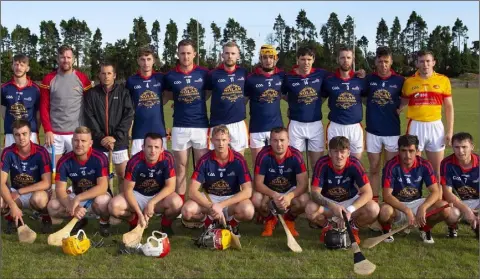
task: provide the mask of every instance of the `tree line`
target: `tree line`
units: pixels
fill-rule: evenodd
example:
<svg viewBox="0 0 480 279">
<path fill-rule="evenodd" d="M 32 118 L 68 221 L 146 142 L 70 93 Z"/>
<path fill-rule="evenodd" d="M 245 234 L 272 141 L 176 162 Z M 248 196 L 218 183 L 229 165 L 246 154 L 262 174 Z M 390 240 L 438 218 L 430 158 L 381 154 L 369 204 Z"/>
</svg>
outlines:
<svg viewBox="0 0 480 279">
<path fill-rule="evenodd" d="M 20 53 L 26 54 L 31 58 L 29 75 L 35 80 L 41 80 L 44 75 L 57 67 L 56 56 L 57 49 L 62 43 L 73 46 L 76 58 L 76 66 L 89 75 L 91 79 L 96 79 L 100 62 L 107 59 L 117 65 L 117 78 L 124 79 L 137 70 L 136 55 L 140 47 L 150 46 L 157 55 L 156 70 L 166 71 L 177 64 L 176 46 L 179 39 L 191 39 L 196 42 L 200 65 L 211 68 L 219 64 L 222 44 L 234 40 L 240 45 L 240 65 L 251 69 L 256 52 L 256 44 L 254 39 L 247 36 L 247 30 L 233 18 L 229 18 L 225 26 L 221 27 L 214 22 L 207 27 L 191 18 L 180 35 L 178 25 L 172 19 L 168 21 L 162 38 L 159 20 L 155 20 L 150 28 L 141 16 L 133 20 L 132 31 L 127 38 L 119 39 L 113 43 L 106 43 L 102 49 L 102 33 L 98 27 L 93 33 L 85 21 L 74 17 L 68 20 L 62 20 L 58 27 L 54 21 L 40 21 L 40 35 L 32 33 L 29 29 L 17 24 L 11 32 L 5 27 L 1 25 L 1 42 L 0 46 L 2 71 L 0 81 L 5 82 L 12 77 L 11 63 L 13 55 Z M 413 11 L 402 30 L 399 18 L 395 17 L 390 26 L 382 17 L 378 24 L 375 42 L 376 46 L 389 46 L 393 52 L 393 69 L 404 75 L 411 75 L 415 69 L 415 53 L 421 49 L 428 48 L 435 53 L 437 62 L 435 68 L 437 72 L 453 77 L 466 73 L 478 73 L 479 63 L 479 41 L 474 41 L 468 46 L 468 29 L 459 18 L 450 26 L 436 26 L 429 34 L 427 24 L 420 15 Z M 364 36 L 357 36 L 353 18 L 348 15 L 342 24 L 337 14 L 332 12 L 327 21 L 319 30 L 309 19 L 305 10 L 300 10 L 293 25 L 288 25 L 280 14 L 275 18 L 271 33 L 267 34 L 265 42 L 276 46 L 279 56 L 278 67 L 290 70 L 296 62 L 296 50 L 302 46 L 309 46 L 316 52 L 315 66 L 331 70 L 335 68 L 336 51 L 343 45 L 351 46 L 355 45 L 355 67 L 372 71 L 374 67 L 375 52 L 368 51 L 369 40 Z M 211 28 L 213 46 L 208 49 L 205 45 L 205 28 Z M 159 52 L 163 42 L 163 53 Z"/>
</svg>

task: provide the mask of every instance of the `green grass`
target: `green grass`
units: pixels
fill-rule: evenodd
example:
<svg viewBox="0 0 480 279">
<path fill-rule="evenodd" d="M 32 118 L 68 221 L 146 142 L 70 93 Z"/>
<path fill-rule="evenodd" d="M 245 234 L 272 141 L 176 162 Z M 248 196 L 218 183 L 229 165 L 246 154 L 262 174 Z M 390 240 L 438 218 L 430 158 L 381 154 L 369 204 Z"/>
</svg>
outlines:
<svg viewBox="0 0 480 279">
<path fill-rule="evenodd" d="M 329 251 L 318 242 L 319 231 L 310 229 L 305 219 L 298 218 L 297 225 L 300 236 L 297 240 L 305 252 L 296 255 L 288 250 L 284 231 L 279 225 L 272 238 L 261 238 L 262 226 L 251 223 L 241 223 L 242 243 L 243 251 L 227 250 L 222 252 L 198 249 L 194 246 L 192 239 L 200 234 L 200 230 L 190 230 L 183 228 L 179 221 L 173 222 L 176 235 L 170 238 L 172 249 L 169 255 L 162 259 L 154 259 L 139 255 L 117 256 L 117 248 L 114 240 L 121 241 L 121 235 L 128 229 L 125 224 L 113 227 L 114 235 L 105 241 L 107 247 L 99 248 L 92 248 L 85 254 L 76 258 L 62 254 L 61 248 L 51 247 L 46 244 L 47 236 L 39 234 L 35 243 L 31 245 L 18 243 L 16 235 L 1 235 L 2 244 L 1 273 L 4 278 L 145 278 L 291 278 L 349 278 L 360 277 L 353 273 L 353 257 L 350 251 Z M 409 236 L 401 235 L 395 236 L 395 242 L 390 244 L 383 243 L 370 250 L 363 250 L 364 255 L 378 267 L 371 278 L 478 278 L 479 246 L 473 232 L 464 224 L 460 225 L 459 235 L 458 239 L 446 239 L 446 225 L 440 224 L 433 229 L 434 245 L 422 244 L 415 229 Z M 455 119 L 455 131 L 470 131 L 478 143 L 479 96 L 477 89 L 454 89 Z M 91 219 L 87 231 L 87 236 L 92 237 L 97 227 L 95 220 Z M 151 234 L 152 229 L 159 229 L 159 219 L 155 218 L 143 237 Z M 361 239 L 379 235 L 368 230 L 361 230 Z M 39 223 L 26 218 L 27 222 L 35 231 L 40 228 Z M 282 101 L 282 110 L 286 124 L 286 104 Z M 171 116 L 171 108 L 167 104 L 165 115 Z M 402 115 L 402 131 L 405 131 L 406 119 Z M 171 117 L 166 117 L 167 127 L 171 127 Z M 245 155 L 250 166 L 250 154 L 248 150 Z M 365 154 L 363 160 L 368 170 L 368 161 Z M 329 110 L 324 106 L 324 120 Z M 451 154 L 451 149 L 447 148 L 446 155 Z"/>
</svg>

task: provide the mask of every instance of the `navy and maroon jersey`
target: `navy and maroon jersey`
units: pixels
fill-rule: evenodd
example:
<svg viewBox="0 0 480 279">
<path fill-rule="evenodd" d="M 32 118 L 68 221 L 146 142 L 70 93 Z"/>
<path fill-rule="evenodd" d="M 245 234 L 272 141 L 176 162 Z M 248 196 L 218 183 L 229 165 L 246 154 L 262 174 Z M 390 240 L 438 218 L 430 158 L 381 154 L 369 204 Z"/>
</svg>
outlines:
<svg viewBox="0 0 480 279">
<path fill-rule="evenodd" d="M 191 178 L 202 184 L 203 189 L 208 193 L 219 196 L 226 196 L 233 195 L 240 192 L 240 186 L 245 183 L 251 181 L 251 177 L 244 157 L 239 153 L 229 148 L 228 155 L 228 160 L 226 164 L 221 164 L 216 157 L 214 149 L 210 151 L 201 157 Z"/>
<path fill-rule="evenodd" d="M 350 78 L 346 79 L 341 78 L 338 68 L 336 72 L 325 79 L 322 88 L 322 97 L 328 98 L 328 106 L 330 110 L 328 117 L 329 120 L 339 124 L 346 125 L 356 124 L 361 122 L 363 117 L 362 101 L 361 97 L 366 97 L 366 80 L 361 78 L 356 77 L 354 71 L 349 71 Z"/>
<path fill-rule="evenodd" d="M 161 73 L 157 73 L 153 72 L 151 76 L 145 77 L 138 73 L 128 78 L 126 82 L 126 88 L 129 90 L 135 111 L 132 132 L 132 139 L 144 139 L 144 134 L 151 132 L 157 133 L 164 137 L 166 136 L 165 122 L 164 118 L 163 99 L 162 91 L 164 90 L 164 75 Z"/>
<path fill-rule="evenodd" d="M 309 74 L 305 76 L 301 76 L 294 71 L 299 66 L 295 66 L 290 73 L 286 74 L 283 84 L 282 93 L 287 96 L 287 101 L 289 105 L 288 112 L 289 119 L 306 123 L 318 121 L 322 120 L 322 113 L 321 108 L 322 104 L 321 95 L 321 90 L 324 79 L 328 76 L 329 72 L 325 70 L 316 68 L 312 68 Z"/>
<path fill-rule="evenodd" d="M 104 153 L 93 149 L 90 149 L 87 154 L 88 158 L 84 161 L 79 161 L 74 152 L 72 151 L 65 154 L 59 160 L 56 169 L 56 175 L 55 180 L 65 182 L 69 179 L 72 183 L 73 192 L 77 195 L 87 191 L 97 185 L 97 179 L 100 177 L 108 176 L 108 160 Z"/>
<path fill-rule="evenodd" d="M 22 119 L 27 120 L 30 124 L 32 132 L 38 133 L 39 127 L 36 116 L 39 111 L 40 99 L 40 88 L 33 82 L 29 78 L 25 87 L 18 87 L 14 80 L 12 80 L 2 85 L 1 90 L 1 105 L 7 108 L 6 109 L 4 123 L 4 130 L 5 134 L 13 134 L 12 124 L 16 120 Z"/>
<path fill-rule="evenodd" d="M 301 153 L 299 150 L 292 147 L 288 147 L 284 158 L 280 162 L 276 159 L 271 146 L 267 146 L 262 148 L 262 149 L 257 156 L 255 166 L 255 174 L 265 175 L 263 183 L 272 190 L 281 193 L 285 193 L 297 185 L 296 175 L 306 172 L 305 164 Z"/>
<path fill-rule="evenodd" d="M 143 195 L 148 196 L 153 196 L 159 193 L 164 188 L 166 180 L 176 176 L 174 165 L 175 165 L 173 156 L 168 150 L 161 153 L 156 163 L 151 164 L 147 162 L 143 151 L 134 155 L 127 163 L 125 175 L 125 179 L 130 181 L 135 182 L 134 190 Z"/>
<path fill-rule="evenodd" d="M 456 158 L 454 153 L 444 159 L 441 163 L 440 175 L 441 177 L 441 184 L 453 188 L 460 198 L 462 200 L 479 199 L 479 155 L 474 153 L 471 154 L 472 165 L 470 169 L 465 169 L 461 167 Z"/>
<path fill-rule="evenodd" d="M 1 161 L 2 171 L 9 173 L 11 183 L 11 187 L 18 190 L 18 189 L 32 185 L 41 181 L 41 176 L 45 173 L 51 172 L 51 160 L 48 151 L 43 147 L 31 142 L 31 148 L 29 156 L 23 158 L 19 153 L 18 147 L 14 144 L 4 149 L 1 156 Z"/>
<path fill-rule="evenodd" d="M 196 128 L 208 128 L 208 118 L 206 104 L 206 94 L 205 94 L 208 71 L 208 69 L 195 65 L 190 72 L 182 72 L 179 66 L 169 71 L 165 76 L 165 89 L 173 93 L 174 106 L 173 121 L 173 127 Z"/>
<path fill-rule="evenodd" d="M 284 79 L 285 73 L 277 68 L 276 67 L 272 75 L 262 73 L 260 68 L 256 68 L 254 72 L 248 76 L 245 85 L 245 96 L 249 98 L 250 102 L 250 116 L 249 133 L 268 132 L 275 127 L 283 127 L 282 115 L 280 105 L 282 84 Z"/>
<path fill-rule="evenodd" d="M 418 156 L 417 155 L 414 163 L 410 169 L 403 169 L 399 156 L 397 156 L 388 161 L 383 169 L 383 180 L 382 184 L 383 188 L 390 188 L 393 190 L 392 195 L 402 202 L 410 202 L 422 198 L 422 189 L 424 184 L 428 187 L 437 182 L 434 173 L 432 166 L 429 161 Z"/>
<path fill-rule="evenodd" d="M 246 78 L 248 73 L 246 69 L 236 65 L 234 70 L 230 72 L 225 69 L 224 64 L 221 65 L 208 73 L 207 89 L 212 90 L 210 112 L 210 126 L 214 127 L 221 124 L 229 124 L 238 122 L 244 120 L 246 117 L 245 95 L 244 91 Z"/>
<path fill-rule="evenodd" d="M 374 73 L 366 77 L 367 86 L 366 123 L 366 131 L 377 136 L 396 136 L 400 135 L 400 118 L 397 109 L 399 108 L 401 100 L 401 92 L 405 78 L 391 70 L 391 76 L 384 78 L 380 77 L 378 74 Z"/>
<path fill-rule="evenodd" d="M 358 192 L 357 187 L 360 188 L 369 183 L 369 181 L 364 168 L 359 160 L 355 156 L 350 156 L 347 160 L 346 164 L 343 169 L 339 170 L 335 169 L 329 156 L 327 155 L 320 158 L 317 162 L 315 166 L 312 183 L 312 187 L 320 187 L 322 196 L 337 202 L 341 202 L 353 198 Z"/>
</svg>

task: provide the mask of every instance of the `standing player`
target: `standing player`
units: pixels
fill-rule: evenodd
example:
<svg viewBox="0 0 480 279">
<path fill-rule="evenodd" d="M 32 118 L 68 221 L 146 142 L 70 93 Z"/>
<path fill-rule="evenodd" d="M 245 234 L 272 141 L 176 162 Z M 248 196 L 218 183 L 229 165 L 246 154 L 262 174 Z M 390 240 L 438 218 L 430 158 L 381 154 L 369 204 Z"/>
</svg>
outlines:
<svg viewBox="0 0 480 279">
<path fill-rule="evenodd" d="M 431 228 L 437 223 L 445 219 L 449 215 L 450 209 L 443 209 L 441 213 L 438 213 L 426 218 L 426 211 L 441 207 L 447 202 L 439 200 L 439 190 L 431 163 L 417 155 L 419 141 L 417 136 L 409 135 L 404 135 L 399 138 L 398 143 L 399 155 L 387 162 L 383 170 L 383 199 L 385 203 L 382 204 L 378 220 L 382 226 L 384 233 L 388 233 L 390 231 L 392 224 L 402 225 L 406 223 L 420 226 L 420 236 L 424 243 L 434 244 L 434 241 L 431 235 Z M 423 198 L 422 192 L 423 184 L 425 184 L 430 193 L 426 198 Z M 393 236 L 391 236 L 384 241 L 389 242 L 393 242 Z"/>
<path fill-rule="evenodd" d="M 83 96 L 86 91 L 92 87 L 91 82 L 85 74 L 72 68 L 75 60 L 72 47 L 64 45 L 59 48 L 57 57 L 58 69 L 46 75 L 40 86 L 41 92 L 40 112 L 42 124 L 45 132 L 45 144 L 48 146 L 55 145 L 55 163 L 57 163 L 59 158 L 66 152 L 72 151 L 72 139 L 75 128 L 83 124 Z"/>
<path fill-rule="evenodd" d="M 15 143 L 5 148 L 2 153 L 1 158 L 0 194 L 3 201 L 2 209 L 9 208 L 9 214 L 4 218 L 8 221 L 5 233 L 10 234 L 15 232 L 20 220 L 23 222 L 22 215 L 23 217 L 22 209 L 30 208 L 41 213 L 43 226 L 42 233 L 49 233 L 51 228 L 51 220 L 47 213 L 46 209 L 49 198 L 47 192 L 51 185 L 50 157 L 47 150 L 41 146 L 31 142 L 31 135 L 30 122 L 26 120 L 20 119 L 13 122 L 12 126 Z M 6 185 L 9 176 L 11 183 L 11 188 Z"/>
<path fill-rule="evenodd" d="M 168 72 L 165 77 L 165 87 L 168 92 L 166 95 L 167 99 L 173 99 L 174 105 L 172 136 L 172 148 L 176 164 L 175 168 L 177 176 L 176 185 L 176 191 L 184 201 L 186 189 L 186 172 L 190 148 L 193 148 L 195 163 L 208 151 L 208 120 L 206 104 L 208 97 L 208 92 L 205 91 L 205 86 L 208 70 L 202 67 L 195 65 L 193 61 L 197 54 L 195 50 L 193 41 L 189 40 L 183 40 L 178 43 L 177 51 L 178 49 L 179 64 L 176 68 Z"/>
<path fill-rule="evenodd" d="M 173 220 L 179 215 L 183 203 L 181 199 L 175 192 L 175 182 L 176 178 L 174 166 L 174 160 L 173 155 L 164 149 L 161 135 L 154 133 L 147 133 L 145 136 L 143 150 L 132 157 L 127 164 L 125 179 L 124 192 L 118 195 L 112 199 L 109 205 L 109 211 L 114 217 L 127 219 L 130 224 L 130 230 L 134 228 L 139 221 L 143 228 L 154 214 L 162 213 L 163 215 L 161 223 L 162 231 L 171 236 L 173 233 L 171 226 Z"/>
<path fill-rule="evenodd" d="M 108 151 L 112 150 L 112 160 L 115 166 L 120 192 L 122 191 L 123 180 L 126 164 L 128 160 L 128 134 L 134 116 L 134 112 L 129 92 L 123 84 L 115 83 L 116 73 L 115 67 L 111 63 L 105 62 L 100 65 L 100 71 L 99 75 L 100 83 L 88 91 L 85 97 L 85 112 L 86 124 L 92 130 L 93 144 L 93 148 L 103 152 L 108 156 Z"/>
<path fill-rule="evenodd" d="M 309 199 L 307 188 L 308 181 L 307 176 L 306 169 L 301 152 L 293 147 L 289 146 L 289 140 L 288 129 L 281 127 L 276 127 L 271 130 L 271 144 L 263 148 L 258 155 L 255 166 L 255 177 L 254 179 L 256 191 L 253 195 L 252 201 L 256 209 L 266 220 L 264 230 L 261 236 L 271 236 L 278 221 L 276 217 L 271 214 L 267 204 L 272 200 L 281 211 L 289 211 L 284 214 L 286 224 L 294 237 L 299 235 L 295 228 L 295 218 L 305 211 L 305 207 Z"/>
<path fill-rule="evenodd" d="M 419 51 L 417 54 L 417 65 L 418 70 L 413 76 L 406 79 L 402 89 L 402 102 L 400 111 L 407 105 L 407 117 L 409 120 L 407 127 L 407 134 L 418 136 L 419 142 L 419 152 L 425 151 L 427 158 L 432 164 L 435 171 L 435 175 L 439 178 L 440 172 L 440 165 L 444 155 L 445 144 L 451 145 L 451 140 L 453 132 L 454 120 L 454 110 L 451 92 L 451 85 L 448 77 L 437 73 L 433 70 L 436 63 L 432 51 Z M 446 119 L 446 133 L 441 118 L 442 105 L 444 107 Z"/>
<path fill-rule="evenodd" d="M 222 54 L 223 62 L 219 67 L 209 72 L 208 79 L 207 88 L 212 91 L 211 97 L 210 116 L 210 127 L 214 127 L 220 125 L 226 125 L 229 131 L 231 140 L 231 147 L 239 153 L 244 154 L 244 149 L 248 147 L 248 130 L 245 123 L 246 111 L 244 91 L 245 81 L 248 73 L 246 69 L 238 66 L 237 61 L 239 58 L 239 46 L 234 42 L 229 42 L 224 45 Z M 213 145 L 210 143 L 210 149 L 213 149 Z"/>
<path fill-rule="evenodd" d="M 129 77 L 126 82 L 126 88 L 129 90 L 135 112 L 134 117 L 132 131 L 132 139 L 131 154 L 132 156 L 142 150 L 144 137 L 146 133 L 153 132 L 162 135 L 164 147 L 166 150 L 166 131 L 163 106 L 167 101 L 163 98 L 162 93 L 164 89 L 164 75 L 161 73 L 154 72 L 153 67 L 155 60 L 153 51 L 148 47 L 139 49 L 137 57 L 137 61 L 139 68 L 138 72 L 134 75 Z"/>
<path fill-rule="evenodd" d="M 372 224 L 377 218 L 379 211 L 379 207 L 377 203 L 372 200 L 372 190 L 368 178 L 360 161 L 355 157 L 350 154 L 351 150 L 349 142 L 347 138 L 342 136 L 338 136 L 333 138 L 329 141 L 328 154 L 317 161 L 313 175 L 312 188 L 312 201 L 309 201 L 305 210 L 307 217 L 311 222 L 315 223 L 323 228 L 320 238 L 321 243 L 327 231 L 333 228 L 328 220 L 335 216 L 343 220 L 342 211 L 346 213 L 353 231 L 357 243 L 361 243 L 358 234 L 359 228 Z"/>
<path fill-rule="evenodd" d="M 396 74 L 391 68 L 392 62 L 392 51 L 387 47 L 378 47 L 376 53 L 376 57 L 375 61 L 376 71 L 372 74 L 367 76 L 366 121 L 366 136 L 367 152 L 370 168 L 370 173 L 369 177 L 373 192 L 373 200 L 377 202 L 380 190 L 380 174 L 383 149 L 385 151 L 385 163 L 398 154 L 398 139 L 400 135 L 400 119 L 397 110 L 400 106 L 401 90 L 404 80 L 402 76 Z"/>
<path fill-rule="evenodd" d="M 283 127 L 283 121 L 280 107 L 281 97 L 281 90 L 282 84 L 285 74 L 276 67 L 278 56 L 275 48 L 270 45 L 263 45 L 260 50 L 260 67 L 257 67 L 254 72 L 248 76 L 245 85 L 245 98 L 250 101 L 250 117 L 249 132 L 251 156 L 252 163 L 254 166 L 257 155 L 265 144 L 270 142 L 270 130 L 275 127 Z"/>
<path fill-rule="evenodd" d="M 213 128 L 213 136 L 212 141 L 214 145 L 214 150 L 211 150 L 200 159 L 193 174 L 189 190 L 190 200 L 185 203 L 182 210 L 182 215 L 185 220 L 203 220 L 206 229 L 215 220 L 225 218 L 227 222 L 232 228 L 233 233 L 239 235 L 238 226 L 239 221 L 248 221 L 252 219 L 254 214 L 254 207 L 250 200 L 252 193 L 251 179 L 246 162 L 242 155 L 229 147 L 230 138 L 228 129 L 224 124 Z M 199 192 L 200 187 L 203 188 L 204 193 Z M 208 194 L 210 199 L 207 199 L 206 194 Z"/>
<path fill-rule="evenodd" d="M 48 210 L 50 215 L 53 219 L 66 218 L 70 216 L 74 216 L 80 220 L 75 226 L 71 233 L 73 234 L 86 225 L 88 220 L 84 218 L 87 209 L 83 207 L 87 201 L 93 200 L 92 207 L 94 213 L 100 216 L 100 234 L 105 237 L 110 236 L 108 204 L 111 198 L 111 193 L 108 192 L 107 178 L 108 174 L 108 159 L 102 152 L 92 149 L 93 142 L 90 129 L 84 126 L 77 127 L 72 139 L 73 151 L 69 152 L 62 156 L 57 167 L 56 180 L 56 199 L 51 200 L 48 205 Z M 67 189 L 67 180 L 70 179 L 72 186 Z"/>
<path fill-rule="evenodd" d="M 12 124 L 15 120 L 24 119 L 30 123 L 31 131 L 31 136 L 30 140 L 34 143 L 38 143 L 38 134 L 40 123 L 39 104 L 40 106 L 40 88 L 26 76 L 29 69 L 29 58 L 22 54 L 16 54 L 13 58 L 12 68 L 14 75 L 11 81 L 4 83 L 1 90 L 1 105 L 0 110 L 3 120 L 4 118 L 5 148 L 15 143 L 13 132 Z"/>
<path fill-rule="evenodd" d="M 478 220 L 473 211 L 474 210 L 478 211 L 480 207 L 479 196 L 479 155 L 474 153 L 473 137 L 469 133 L 461 132 L 452 136 L 452 143 L 454 154 L 447 157 L 442 161 L 440 172 L 444 198 L 448 203 L 453 203 L 453 207 L 450 215 L 446 222 L 449 226 L 448 231 L 448 236 L 453 238 L 457 236 L 457 223 L 462 216 L 474 229 L 478 240 L 479 234 L 479 227 Z M 458 196 L 458 198 L 453 192 L 453 189 Z"/>
<path fill-rule="evenodd" d="M 363 133 L 363 129 L 361 123 L 363 115 L 362 102 L 362 97 L 366 97 L 366 86 L 365 79 L 356 77 L 352 68 L 354 56 L 353 50 L 347 47 L 343 47 L 339 49 L 337 60 L 339 67 L 334 74 L 326 78 L 322 86 L 322 97 L 328 98 L 328 106 L 330 110 L 328 115 L 329 123 L 326 130 L 327 140 L 330 141 L 333 137 L 342 136 L 346 137 L 350 143 L 350 151 L 357 159 L 361 159 L 364 144 Z"/>
<path fill-rule="evenodd" d="M 289 106 L 288 111 L 289 122 L 288 129 L 290 140 L 290 145 L 302 152 L 308 149 L 309 153 L 308 156 L 313 166 L 323 154 L 324 148 L 324 131 L 322 121 L 322 114 L 321 107 L 323 101 L 320 94 L 324 78 L 328 76 L 328 72 L 322 69 L 312 68 L 315 58 L 315 53 L 310 48 L 302 47 L 297 50 L 297 64 L 290 73 L 286 74 L 282 90 L 283 95 Z M 306 140 L 308 140 L 308 146 L 304 145 Z"/>
</svg>

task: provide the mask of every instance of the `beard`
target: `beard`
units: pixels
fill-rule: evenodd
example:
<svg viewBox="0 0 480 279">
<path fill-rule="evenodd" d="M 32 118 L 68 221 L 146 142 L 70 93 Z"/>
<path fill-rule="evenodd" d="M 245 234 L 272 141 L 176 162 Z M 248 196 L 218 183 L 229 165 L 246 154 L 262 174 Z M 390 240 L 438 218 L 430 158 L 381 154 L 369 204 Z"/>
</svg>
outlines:
<svg viewBox="0 0 480 279">
<path fill-rule="evenodd" d="M 262 70 L 265 72 L 272 72 L 274 69 L 274 67 L 263 67 L 262 65 Z"/>
<path fill-rule="evenodd" d="M 232 67 L 236 65 L 236 62 L 232 61 L 230 61 L 226 60 L 225 62 L 224 60 L 224 64 L 228 67 Z"/>
<path fill-rule="evenodd" d="M 351 65 L 347 65 L 347 66 L 342 65 L 341 64 L 340 69 L 345 72 L 349 72 L 352 68 L 352 67 Z"/>
</svg>

